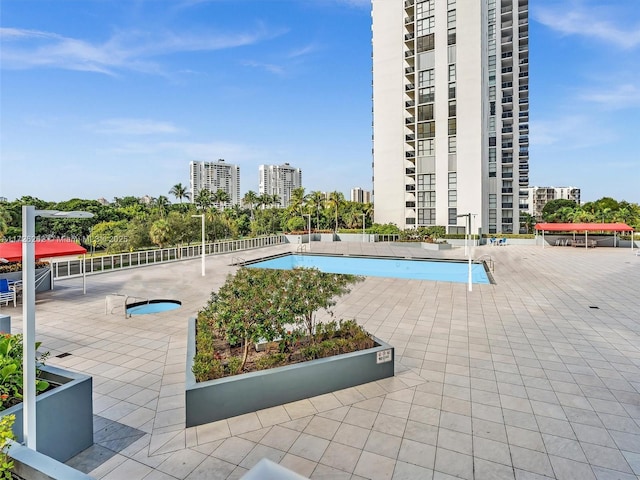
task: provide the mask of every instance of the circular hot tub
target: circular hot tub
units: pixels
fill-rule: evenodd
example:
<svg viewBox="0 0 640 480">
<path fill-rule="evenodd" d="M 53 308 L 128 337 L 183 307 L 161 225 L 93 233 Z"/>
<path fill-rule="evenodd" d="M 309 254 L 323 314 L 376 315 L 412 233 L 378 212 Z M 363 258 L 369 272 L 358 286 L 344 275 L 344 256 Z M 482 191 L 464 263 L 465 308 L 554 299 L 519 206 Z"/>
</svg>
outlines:
<svg viewBox="0 0 640 480">
<path fill-rule="evenodd" d="M 157 299 L 152 300 L 137 302 L 127 305 L 126 312 L 129 315 L 138 315 L 158 313 L 164 312 L 176 309 L 181 307 L 181 302 L 177 300 Z"/>
</svg>

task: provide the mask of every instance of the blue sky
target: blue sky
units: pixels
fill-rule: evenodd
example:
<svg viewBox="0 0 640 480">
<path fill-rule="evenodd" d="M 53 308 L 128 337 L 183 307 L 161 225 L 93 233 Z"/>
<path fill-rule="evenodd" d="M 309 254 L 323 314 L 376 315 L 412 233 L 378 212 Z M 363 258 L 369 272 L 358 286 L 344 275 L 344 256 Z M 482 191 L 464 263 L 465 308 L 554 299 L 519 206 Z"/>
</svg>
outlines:
<svg viewBox="0 0 640 480">
<path fill-rule="evenodd" d="M 0 6 L 1 45 L 0 112 L 0 195 L 11 200 L 26 194 L 49 200 L 166 194 L 174 183 L 188 184 L 189 160 L 224 160 L 241 166 L 241 192 L 258 189 L 258 165 L 287 163 L 302 168 L 305 189 L 348 192 L 354 186 L 371 189 L 371 52 L 370 2 L 366 0 L 81 0 L 4 0 Z M 531 185 L 581 187 L 584 201 L 606 196 L 640 203 L 640 162 L 635 140 L 640 134 L 640 11 L 638 0 L 530 0 L 531 114 Z"/>
</svg>

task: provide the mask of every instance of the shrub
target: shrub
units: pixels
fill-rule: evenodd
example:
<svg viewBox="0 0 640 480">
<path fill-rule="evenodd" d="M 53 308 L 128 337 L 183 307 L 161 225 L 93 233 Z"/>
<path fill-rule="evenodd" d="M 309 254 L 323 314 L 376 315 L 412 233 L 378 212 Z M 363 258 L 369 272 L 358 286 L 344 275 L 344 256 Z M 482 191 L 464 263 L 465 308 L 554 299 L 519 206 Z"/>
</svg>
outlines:
<svg viewBox="0 0 640 480">
<path fill-rule="evenodd" d="M 296 231 L 304 231 L 307 225 L 306 226 L 305 219 L 302 217 L 292 217 L 292 218 L 288 220 L 286 225 L 288 230 L 288 231 L 292 232 Z"/>
<path fill-rule="evenodd" d="M 14 462 L 9 456 L 7 451 L 10 445 L 10 441 L 15 439 L 13 434 L 12 427 L 15 421 L 15 415 L 6 415 L 0 419 L 0 478 L 10 480 L 15 477 L 10 473 L 14 466 Z"/>
<path fill-rule="evenodd" d="M 256 368 L 259 370 L 263 370 L 272 368 L 284 365 L 288 361 L 288 356 L 284 353 L 277 352 L 277 353 L 268 354 L 261 357 L 255 362 Z"/>
</svg>

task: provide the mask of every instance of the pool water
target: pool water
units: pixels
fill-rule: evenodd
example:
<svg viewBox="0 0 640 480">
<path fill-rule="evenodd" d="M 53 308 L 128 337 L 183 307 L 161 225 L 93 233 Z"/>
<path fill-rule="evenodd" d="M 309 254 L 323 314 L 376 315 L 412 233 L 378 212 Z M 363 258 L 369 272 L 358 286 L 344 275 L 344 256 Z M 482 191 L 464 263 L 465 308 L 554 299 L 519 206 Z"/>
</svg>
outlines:
<svg viewBox="0 0 640 480">
<path fill-rule="evenodd" d="M 176 309 L 181 307 L 181 302 L 174 300 L 150 300 L 147 302 L 139 302 L 132 304 L 127 307 L 127 314 L 132 315 L 137 315 L 159 313 Z"/>
<path fill-rule="evenodd" d="M 318 255 L 298 255 L 288 254 L 286 255 L 246 264 L 248 268 L 264 268 L 288 270 L 299 267 L 310 268 L 315 268 L 328 273 L 350 274 L 370 276 L 464 283 L 468 283 L 468 263 L 461 261 L 439 261 L 415 259 Z M 487 284 L 491 283 L 483 264 L 472 263 L 472 283 L 477 284 Z"/>
</svg>

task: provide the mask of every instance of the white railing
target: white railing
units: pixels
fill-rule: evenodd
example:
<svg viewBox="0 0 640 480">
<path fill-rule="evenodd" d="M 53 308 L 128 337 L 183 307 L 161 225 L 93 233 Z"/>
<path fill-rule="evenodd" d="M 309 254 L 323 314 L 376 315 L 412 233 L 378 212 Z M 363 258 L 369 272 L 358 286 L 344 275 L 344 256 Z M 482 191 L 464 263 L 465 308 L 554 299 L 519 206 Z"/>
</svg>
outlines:
<svg viewBox="0 0 640 480">
<path fill-rule="evenodd" d="M 184 246 L 133 252 L 86 258 L 84 260 L 84 272 L 88 275 L 111 271 L 196 258 L 200 257 L 202 253 L 202 245 Z M 276 245 L 285 244 L 285 237 L 281 235 L 251 238 L 236 240 L 228 240 L 205 244 L 205 255 L 215 255 Z M 78 277 L 83 276 L 82 264 L 83 258 L 67 260 L 52 260 L 51 265 L 53 279 L 58 279 Z"/>
</svg>

